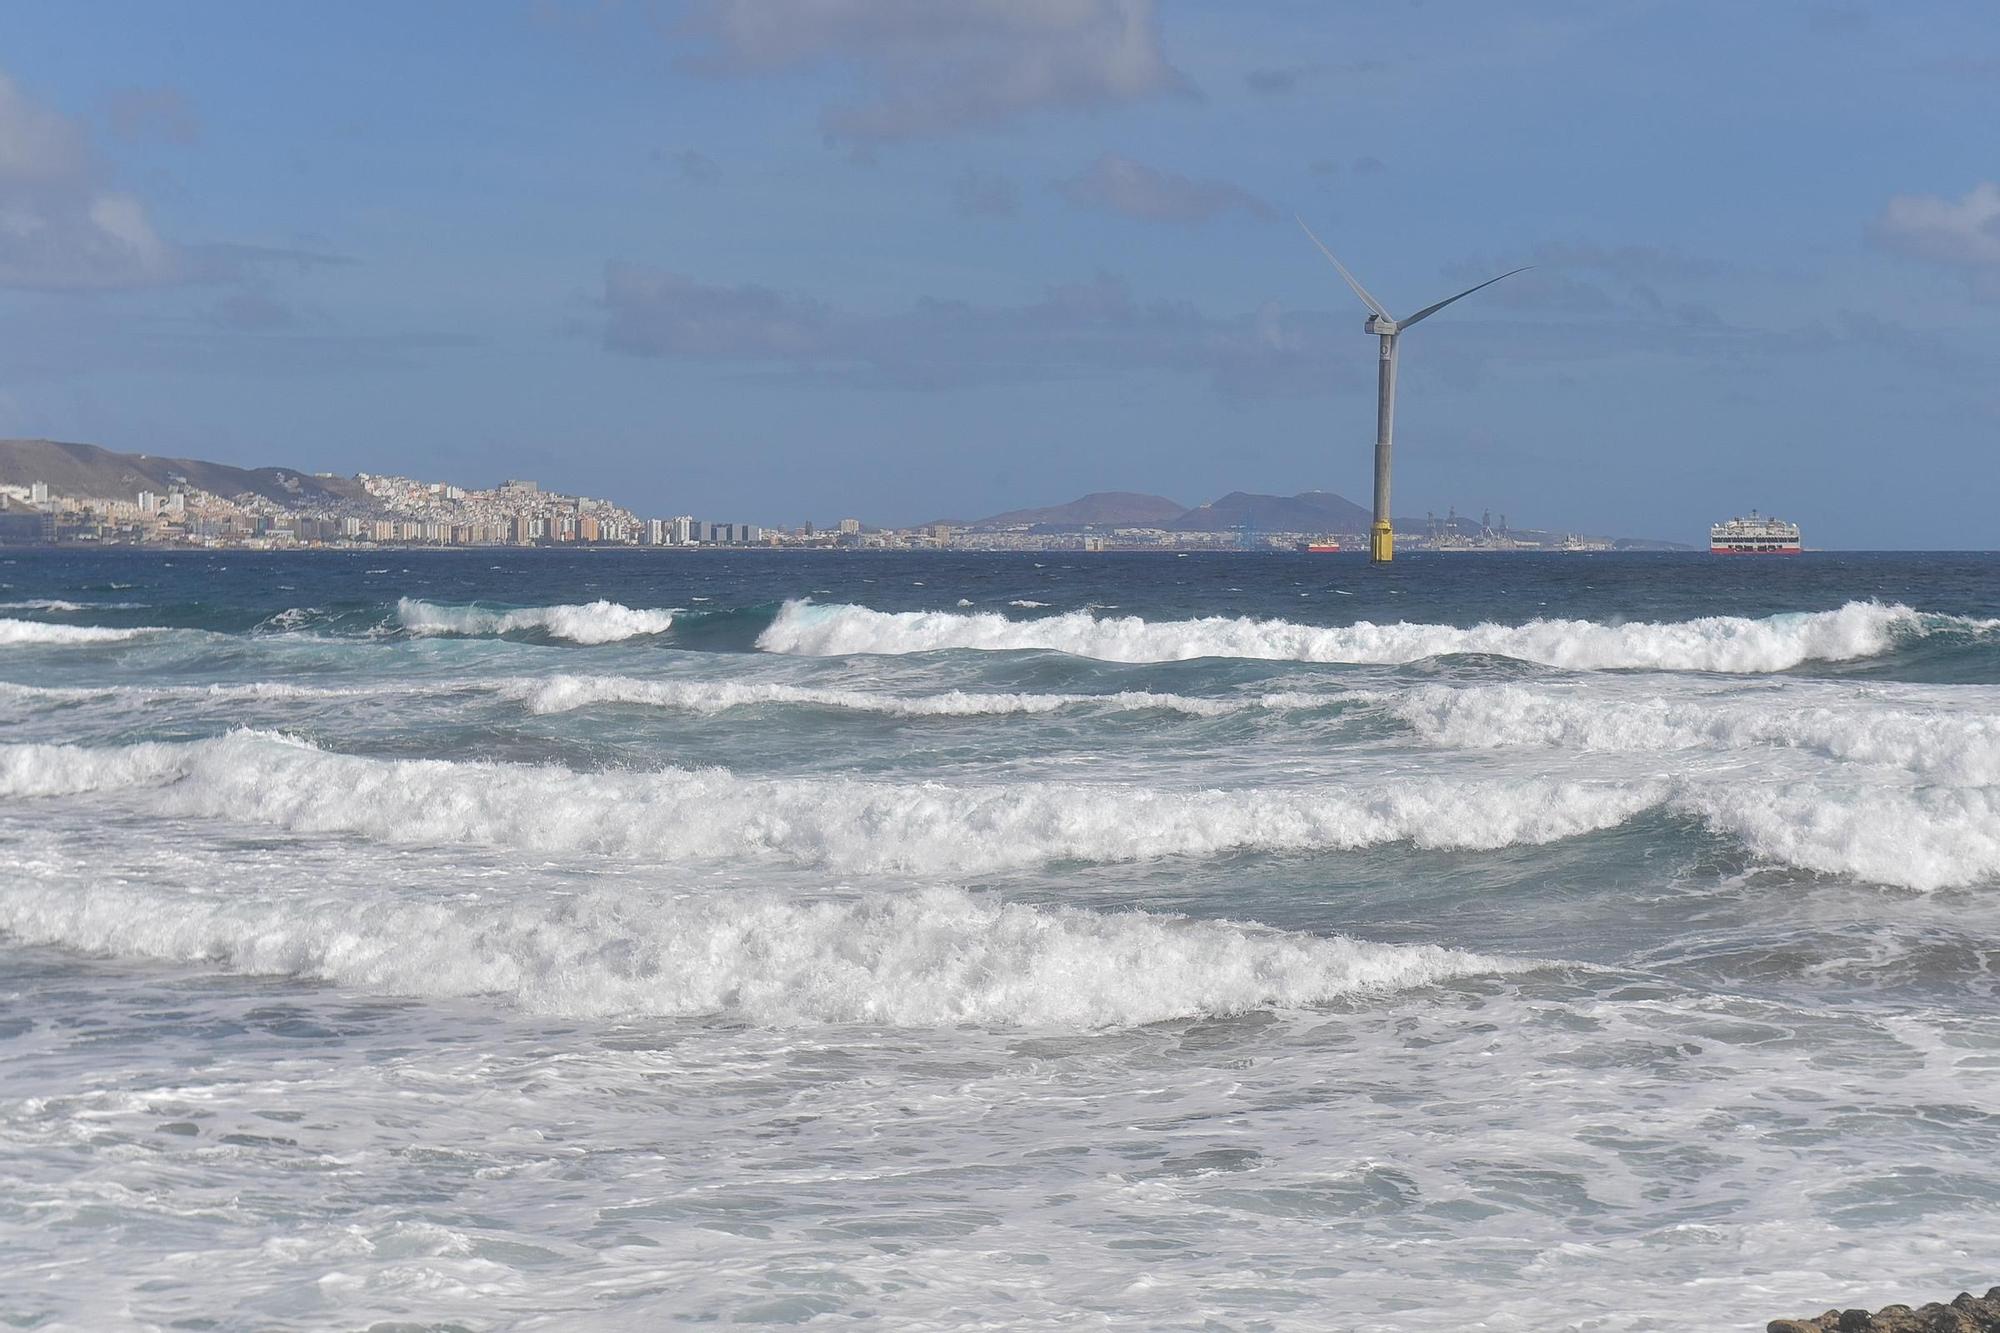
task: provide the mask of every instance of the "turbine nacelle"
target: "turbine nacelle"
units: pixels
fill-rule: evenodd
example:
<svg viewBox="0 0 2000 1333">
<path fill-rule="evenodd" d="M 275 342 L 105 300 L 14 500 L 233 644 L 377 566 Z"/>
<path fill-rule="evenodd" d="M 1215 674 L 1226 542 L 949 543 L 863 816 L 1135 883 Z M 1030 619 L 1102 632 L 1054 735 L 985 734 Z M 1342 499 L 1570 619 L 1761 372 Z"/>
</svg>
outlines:
<svg viewBox="0 0 2000 1333">
<path fill-rule="evenodd" d="M 1379 315 L 1371 314 L 1364 323 L 1364 331 L 1370 335 L 1385 336 L 1391 336 L 1398 332 L 1399 326 L 1395 320 Z"/>
</svg>

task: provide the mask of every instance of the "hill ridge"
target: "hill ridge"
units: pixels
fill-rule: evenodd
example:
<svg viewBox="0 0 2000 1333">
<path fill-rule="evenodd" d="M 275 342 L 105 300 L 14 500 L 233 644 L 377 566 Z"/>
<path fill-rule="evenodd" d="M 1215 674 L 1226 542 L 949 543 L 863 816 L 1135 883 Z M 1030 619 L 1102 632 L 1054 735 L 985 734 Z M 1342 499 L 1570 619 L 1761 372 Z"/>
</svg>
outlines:
<svg viewBox="0 0 2000 1333">
<path fill-rule="evenodd" d="M 242 468 L 203 460 L 117 452 L 96 445 L 36 438 L 0 439 L 0 485 L 26 486 L 43 481 L 56 494 L 89 499 L 130 499 L 142 491 L 167 492 L 173 485 L 183 484 L 226 497 L 253 493 L 283 505 L 369 500 L 359 483 L 349 478 L 329 477 L 287 467 Z"/>
</svg>

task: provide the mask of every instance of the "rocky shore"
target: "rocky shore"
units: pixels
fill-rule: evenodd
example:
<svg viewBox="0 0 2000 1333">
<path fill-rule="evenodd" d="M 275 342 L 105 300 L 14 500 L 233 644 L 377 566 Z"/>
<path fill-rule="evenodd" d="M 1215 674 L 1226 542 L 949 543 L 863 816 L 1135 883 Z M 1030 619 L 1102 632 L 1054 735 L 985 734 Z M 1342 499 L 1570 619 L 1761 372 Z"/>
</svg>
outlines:
<svg viewBox="0 0 2000 1333">
<path fill-rule="evenodd" d="M 1914 1308 L 1896 1303 L 1872 1312 L 1862 1309 L 1834 1310 L 1806 1319 L 1776 1319 L 1767 1324 L 1767 1333 L 2000 1333 L 2000 1287 L 1993 1287 L 1981 1298 L 1964 1292 L 1948 1303 L 1933 1303 Z"/>
</svg>

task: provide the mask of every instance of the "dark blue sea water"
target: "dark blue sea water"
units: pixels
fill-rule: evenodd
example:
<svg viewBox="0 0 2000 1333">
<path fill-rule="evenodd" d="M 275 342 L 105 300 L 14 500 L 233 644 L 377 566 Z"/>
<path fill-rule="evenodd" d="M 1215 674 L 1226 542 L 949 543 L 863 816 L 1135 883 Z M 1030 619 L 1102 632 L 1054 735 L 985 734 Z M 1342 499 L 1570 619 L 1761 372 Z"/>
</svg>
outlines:
<svg viewBox="0 0 2000 1333">
<path fill-rule="evenodd" d="M 1352 556 L 630 552 L 131 552 L 0 551 L 0 1273 L 0 1320 L 28 1327 L 656 1327 L 688 1322 L 1060 1327 L 1582 1330 L 1757 1327 L 1773 1315 L 1991 1286 L 2000 1226 L 2000 556 L 1410 556 L 1381 571 Z"/>
</svg>

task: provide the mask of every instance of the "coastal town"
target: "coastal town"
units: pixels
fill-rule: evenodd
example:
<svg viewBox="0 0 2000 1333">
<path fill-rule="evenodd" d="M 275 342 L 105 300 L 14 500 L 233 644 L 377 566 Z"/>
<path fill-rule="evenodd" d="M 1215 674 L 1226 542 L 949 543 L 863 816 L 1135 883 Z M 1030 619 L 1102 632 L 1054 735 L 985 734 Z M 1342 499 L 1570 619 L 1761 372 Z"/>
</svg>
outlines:
<svg viewBox="0 0 2000 1333">
<path fill-rule="evenodd" d="M 1328 491 L 1285 497 L 1234 494 L 1191 510 L 1158 496 L 1108 492 L 1046 509 L 1024 510 L 967 521 L 880 528 L 853 517 L 785 526 L 682 514 L 650 517 L 614 500 L 564 493 L 526 479 L 507 479 L 488 489 L 366 471 L 351 477 L 116 454 L 90 446 L 0 440 L 0 544 L 261 549 L 440 547 L 871 549 L 1022 551 L 1366 550 L 1366 514 Z M 1477 551 L 1664 549 L 1668 543 L 1633 543 L 1575 533 L 1515 530 L 1489 512 L 1475 520 L 1453 512 L 1397 523 L 1397 541 L 1412 550 Z"/>
</svg>

